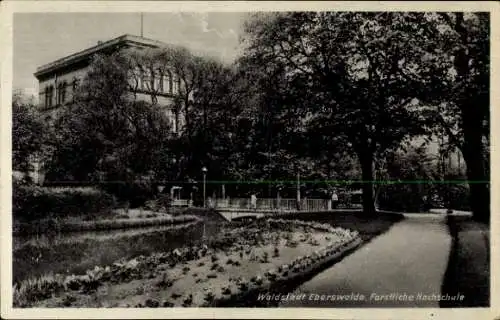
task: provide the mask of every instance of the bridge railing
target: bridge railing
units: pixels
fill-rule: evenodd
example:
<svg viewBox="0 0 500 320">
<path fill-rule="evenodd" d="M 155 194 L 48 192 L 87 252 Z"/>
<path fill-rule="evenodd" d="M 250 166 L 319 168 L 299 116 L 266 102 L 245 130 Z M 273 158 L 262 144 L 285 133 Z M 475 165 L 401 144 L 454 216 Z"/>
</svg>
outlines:
<svg viewBox="0 0 500 320">
<path fill-rule="evenodd" d="M 331 205 L 329 205 L 329 201 L 325 199 L 301 199 L 299 207 L 297 204 L 297 200 L 295 199 L 284 198 L 280 199 L 272 198 L 261 198 L 256 200 L 256 210 L 295 211 L 299 209 L 303 211 L 326 211 L 331 209 Z M 229 199 L 216 199 L 214 203 L 215 207 L 221 209 L 253 209 L 251 205 L 251 200 L 248 198 L 231 198 Z"/>
<path fill-rule="evenodd" d="M 190 200 L 184 199 L 176 199 L 172 200 L 171 206 L 178 207 L 185 207 L 190 206 Z"/>
</svg>

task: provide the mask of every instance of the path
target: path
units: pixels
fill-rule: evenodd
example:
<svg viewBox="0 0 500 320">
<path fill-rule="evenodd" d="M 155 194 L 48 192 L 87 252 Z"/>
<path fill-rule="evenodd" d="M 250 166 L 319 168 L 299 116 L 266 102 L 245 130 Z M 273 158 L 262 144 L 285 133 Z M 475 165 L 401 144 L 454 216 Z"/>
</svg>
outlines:
<svg viewBox="0 0 500 320">
<path fill-rule="evenodd" d="M 407 215 L 407 218 L 396 224 L 386 233 L 374 239 L 338 263 L 321 273 L 302 285 L 296 290 L 295 294 L 306 294 L 305 298 L 294 301 L 282 302 L 280 307 L 439 307 L 439 303 L 436 298 L 441 292 L 442 281 L 447 267 L 451 244 L 451 240 L 445 222 L 445 215 L 428 215 Z M 334 301 L 317 301 L 311 300 L 311 294 L 324 295 L 364 295 L 366 300 Z M 417 296 L 419 292 L 427 296 L 434 294 L 433 301 L 425 301 Z M 395 294 L 391 297 L 386 297 L 388 301 L 377 301 L 381 296 Z M 414 295 L 414 301 L 409 301 L 409 295 Z"/>
</svg>

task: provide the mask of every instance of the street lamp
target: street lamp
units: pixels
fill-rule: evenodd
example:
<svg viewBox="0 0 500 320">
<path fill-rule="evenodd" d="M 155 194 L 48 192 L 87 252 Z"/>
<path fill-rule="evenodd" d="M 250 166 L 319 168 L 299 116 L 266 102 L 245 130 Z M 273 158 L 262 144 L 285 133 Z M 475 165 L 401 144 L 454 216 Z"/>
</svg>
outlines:
<svg viewBox="0 0 500 320">
<path fill-rule="evenodd" d="M 204 167 L 202 168 L 203 178 L 203 207 L 206 208 L 206 177 L 207 171 L 208 171 L 206 167 Z"/>
</svg>

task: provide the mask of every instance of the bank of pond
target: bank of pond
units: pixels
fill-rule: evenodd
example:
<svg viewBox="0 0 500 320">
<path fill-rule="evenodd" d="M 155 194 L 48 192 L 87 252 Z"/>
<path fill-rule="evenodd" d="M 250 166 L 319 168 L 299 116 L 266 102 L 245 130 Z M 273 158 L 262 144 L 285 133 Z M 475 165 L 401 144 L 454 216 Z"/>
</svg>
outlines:
<svg viewBox="0 0 500 320">
<path fill-rule="evenodd" d="M 245 297 L 259 291 L 297 281 L 318 271 L 321 267 L 360 245 L 362 241 L 357 231 L 344 229 L 326 224 L 296 220 L 263 219 L 241 225 L 213 223 L 197 223 L 122 237 L 101 239 L 101 246 L 93 242 L 100 240 L 68 241 L 58 238 L 58 244 L 53 246 L 42 244 L 36 247 L 31 242 L 20 246 L 15 252 L 14 268 L 21 267 L 21 260 L 39 252 L 40 260 L 23 274 L 18 271 L 14 289 L 14 305 L 20 307 L 59 307 L 63 306 L 86 307 L 151 307 L 166 306 L 196 306 L 237 305 L 247 300 Z M 43 260 L 44 254 L 49 258 Z"/>
<path fill-rule="evenodd" d="M 201 291 L 208 287 L 218 306 L 245 306 L 246 298 L 239 296 L 250 294 L 262 286 L 271 288 L 278 284 L 281 289 L 290 284 L 299 284 L 301 279 L 316 273 L 322 267 L 386 230 L 400 218 L 391 215 L 382 215 L 369 219 L 358 212 L 294 214 L 281 218 L 265 218 L 252 221 L 229 222 L 210 218 L 208 214 L 186 223 L 144 227 L 140 228 L 17 236 L 13 236 L 13 281 L 16 305 L 26 307 L 77 306 L 81 307 L 98 306 L 110 307 L 123 306 L 133 307 L 148 306 L 144 298 L 154 292 L 158 295 L 157 299 L 162 306 L 183 306 L 182 300 L 190 301 L 190 297 L 175 298 L 183 288 L 194 288 L 199 285 Z M 78 284 L 78 290 L 67 289 L 68 279 L 78 282 L 99 284 L 99 288 L 90 289 Z M 123 286 L 126 304 L 120 304 L 120 296 L 108 296 L 102 290 L 120 291 Z M 203 295 L 194 295 L 192 305 L 206 305 Z M 300 265 L 302 269 L 288 273 L 284 271 L 292 265 Z M 125 280 L 120 278 L 123 272 L 128 275 Z M 262 274 L 268 268 L 272 274 Z M 131 288 L 138 291 L 129 295 Z M 94 297 L 93 302 L 88 301 L 89 297 Z"/>
</svg>

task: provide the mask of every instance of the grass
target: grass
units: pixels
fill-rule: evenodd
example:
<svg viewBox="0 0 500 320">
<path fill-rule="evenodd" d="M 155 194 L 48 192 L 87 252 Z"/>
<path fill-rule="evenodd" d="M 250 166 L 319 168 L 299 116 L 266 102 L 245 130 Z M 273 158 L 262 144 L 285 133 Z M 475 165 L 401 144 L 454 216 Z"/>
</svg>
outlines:
<svg viewBox="0 0 500 320">
<path fill-rule="evenodd" d="M 360 211 L 352 211 L 350 212 L 326 212 L 304 213 L 298 213 L 280 216 L 281 219 L 299 219 L 305 221 L 314 221 L 331 224 L 333 226 L 358 231 L 363 241 L 368 241 L 385 232 L 395 223 L 403 219 L 403 215 L 382 212 L 378 213 L 374 216 L 368 216 Z"/>
<path fill-rule="evenodd" d="M 447 269 L 442 287 L 442 292 L 453 296 L 459 293 L 464 296 L 464 300 L 448 301 L 441 301 L 441 307 L 490 307 L 490 231 L 488 226 L 474 221 L 468 217 L 458 217 L 448 216 L 448 223 L 450 234 L 452 238 L 452 246 Z"/>
<path fill-rule="evenodd" d="M 33 279 L 29 279 L 21 283 L 21 285 L 14 285 L 13 292 L 13 299 L 16 305 L 20 307 L 27 306 L 36 301 L 45 299 L 49 298 L 54 294 L 64 289 L 63 281 L 62 277 L 58 276 L 50 275 L 46 275 L 39 278 Z"/>
<path fill-rule="evenodd" d="M 189 215 L 179 216 L 174 217 L 168 216 L 161 217 L 156 217 L 150 214 L 149 217 L 143 216 L 145 217 L 126 218 L 123 216 L 119 219 L 108 219 L 89 221 L 85 221 L 73 218 L 73 219 L 50 220 L 45 223 L 39 222 L 34 222 L 22 224 L 17 224 L 14 230 L 14 235 L 39 234 L 58 232 L 73 232 L 90 231 L 107 230 L 133 228 L 137 228 L 170 224 L 177 224 L 181 223 L 192 222 L 199 219 L 198 217 Z"/>
</svg>

